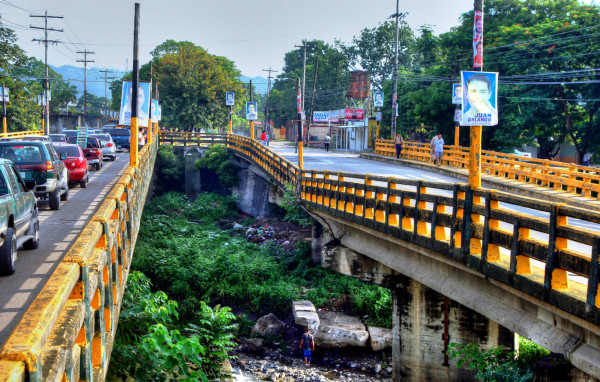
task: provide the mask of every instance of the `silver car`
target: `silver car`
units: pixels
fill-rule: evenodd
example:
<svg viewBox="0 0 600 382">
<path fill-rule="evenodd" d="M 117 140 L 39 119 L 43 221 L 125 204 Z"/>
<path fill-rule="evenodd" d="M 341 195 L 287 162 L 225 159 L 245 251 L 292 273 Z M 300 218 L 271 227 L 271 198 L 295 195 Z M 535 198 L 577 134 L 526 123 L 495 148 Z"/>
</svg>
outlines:
<svg viewBox="0 0 600 382">
<path fill-rule="evenodd" d="M 95 137 L 100 141 L 104 159 L 108 159 L 112 161 L 116 160 L 116 146 L 110 134 L 93 134 L 88 137 Z"/>
</svg>

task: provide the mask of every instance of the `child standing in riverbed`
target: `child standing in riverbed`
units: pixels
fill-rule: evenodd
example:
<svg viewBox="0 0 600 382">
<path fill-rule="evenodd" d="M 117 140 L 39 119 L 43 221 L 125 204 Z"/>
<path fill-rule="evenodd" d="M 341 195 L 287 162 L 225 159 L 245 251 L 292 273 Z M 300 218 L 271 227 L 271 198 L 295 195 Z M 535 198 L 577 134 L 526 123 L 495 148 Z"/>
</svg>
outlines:
<svg viewBox="0 0 600 382">
<path fill-rule="evenodd" d="M 309 366 L 311 361 L 311 354 L 314 349 L 314 340 L 309 328 L 306 328 L 299 345 L 299 348 L 303 350 L 303 353 L 305 361 L 305 366 Z"/>
</svg>

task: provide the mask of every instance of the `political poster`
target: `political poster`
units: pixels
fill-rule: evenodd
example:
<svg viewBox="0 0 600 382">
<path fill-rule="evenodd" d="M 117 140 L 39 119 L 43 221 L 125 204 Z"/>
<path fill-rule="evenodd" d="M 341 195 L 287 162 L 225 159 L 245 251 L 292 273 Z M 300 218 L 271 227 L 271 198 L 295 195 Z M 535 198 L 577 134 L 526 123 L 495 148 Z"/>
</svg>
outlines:
<svg viewBox="0 0 600 382">
<path fill-rule="evenodd" d="M 9 88 L 5 87 L 1 87 L 2 91 L 2 94 L 0 94 L 0 101 L 9 102 Z"/>
<path fill-rule="evenodd" d="M 374 95 L 374 106 L 377 107 L 383 107 L 383 99 L 384 93 L 382 92 L 375 92 Z"/>
<path fill-rule="evenodd" d="M 159 112 L 160 108 L 158 102 L 158 100 L 152 100 L 152 107 L 151 109 L 152 113 L 151 122 L 154 123 L 158 123 L 159 119 L 160 120 L 159 116 Z"/>
<path fill-rule="evenodd" d="M 150 82 L 138 82 L 138 111 L 137 115 L 138 121 L 138 127 L 148 127 L 149 123 L 150 101 Z M 131 126 L 131 108 L 132 86 L 132 81 L 123 81 L 119 125 Z"/>
<path fill-rule="evenodd" d="M 473 38 L 473 68 L 483 68 L 483 39 L 484 21 L 484 17 L 483 12 L 479 11 L 475 11 L 474 15 Z"/>
<path fill-rule="evenodd" d="M 463 90 L 462 105 L 462 120 L 461 125 L 468 126 L 494 126 L 498 124 L 498 100 L 497 96 L 498 88 L 498 72 L 477 72 L 461 71 L 461 82 Z"/>
<path fill-rule="evenodd" d="M 460 123 L 462 119 L 462 110 L 460 108 L 456 108 L 458 109 L 455 109 L 454 118 L 454 122 Z"/>
<path fill-rule="evenodd" d="M 377 113 L 376 111 L 376 121 L 379 122 L 382 120 L 382 112 L 378 111 Z"/>
<path fill-rule="evenodd" d="M 452 103 L 455 104 L 462 104 L 462 85 L 459 83 L 454 83 L 456 84 L 452 84 Z"/>
<path fill-rule="evenodd" d="M 246 119 L 250 121 L 253 120 L 257 120 L 257 102 L 246 102 Z"/>
<path fill-rule="evenodd" d="M 226 106 L 234 106 L 234 92 L 226 92 Z"/>
<path fill-rule="evenodd" d="M 162 105 L 158 104 L 158 121 L 161 121 L 162 119 Z"/>
</svg>

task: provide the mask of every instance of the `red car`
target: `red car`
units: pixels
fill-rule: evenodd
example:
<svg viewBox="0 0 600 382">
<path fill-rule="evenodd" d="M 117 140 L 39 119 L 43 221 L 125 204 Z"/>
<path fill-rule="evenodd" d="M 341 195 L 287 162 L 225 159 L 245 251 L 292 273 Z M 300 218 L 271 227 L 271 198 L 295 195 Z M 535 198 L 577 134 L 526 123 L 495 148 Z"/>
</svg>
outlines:
<svg viewBox="0 0 600 382">
<path fill-rule="evenodd" d="M 82 148 L 83 153 L 84 157 L 88 160 L 88 164 L 98 170 L 103 166 L 103 153 L 101 149 L 102 146 L 98 138 L 92 137 L 88 137 L 87 140 L 86 148 Z M 73 136 L 68 139 L 68 144 L 77 144 L 77 136 Z"/>
<path fill-rule="evenodd" d="M 86 188 L 89 178 L 88 162 L 84 155 L 83 151 L 77 145 L 69 144 L 55 144 L 54 147 L 62 158 L 62 153 L 66 153 L 66 157 L 63 161 L 68 170 L 69 176 L 70 183 L 79 183 L 81 188 Z"/>
</svg>

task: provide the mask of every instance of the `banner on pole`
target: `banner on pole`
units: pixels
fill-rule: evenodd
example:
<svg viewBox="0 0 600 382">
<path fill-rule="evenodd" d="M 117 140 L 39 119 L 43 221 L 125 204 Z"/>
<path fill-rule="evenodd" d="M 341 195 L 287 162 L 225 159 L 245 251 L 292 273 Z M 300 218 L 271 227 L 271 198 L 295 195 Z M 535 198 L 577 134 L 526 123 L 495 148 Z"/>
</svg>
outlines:
<svg viewBox="0 0 600 382">
<path fill-rule="evenodd" d="M 226 106 L 234 106 L 234 92 L 226 92 Z"/>
<path fill-rule="evenodd" d="M 473 68 L 483 68 L 483 39 L 484 21 L 484 17 L 483 12 L 479 11 L 475 11 L 474 14 L 473 39 Z"/>
<path fill-rule="evenodd" d="M 455 83 L 457 84 L 452 84 L 452 103 L 455 104 L 462 104 L 462 85 L 459 83 Z"/>
<path fill-rule="evenodd" d="M 461 82 L 463 90 L 462 105 L 462 120 L 461 125 L 468 126 L 494 126 L 498 124 L 498 100 L 497 96 L 498 84 L 498 72 L 473 72 L 463 71 L 461 74 Z"/>
<path fill-rule="evenodd" d="M 138 82 L 138 127 L 148 127 L 149 123 L 150 91 L 150 82 Z M 132 85 L 132 81 L 123 81 L 119 125 L 131 126 L 131 107 Z"/>
<path fill-rule="evenodd" d="M 374 106 L 377 107 L 383 107 L 383 103 L 384 93 L 382 92 L 375 92 L 374 101 Z"/>
<path fill-rule="evenodd" d="M 160 119 L 159 115 L 160 111 L 158 100 L 152 100 L 152 113 L 151 122 L 154 123 L 158 123 L 158 122 Z"/>
<path fill-rule="evenodd" d="M 257 102 L 247 102 L 246 105 L 246 119 L 250 121 L 251 120 L 257 120 Z"/>
<path fill-rule="evenodd" d="M 9 88 L 5 87 L 2 87 L 2 93 L 0 96 L 0 101 L 9 102 Z"/>
</svg>

